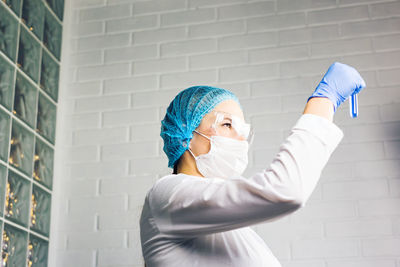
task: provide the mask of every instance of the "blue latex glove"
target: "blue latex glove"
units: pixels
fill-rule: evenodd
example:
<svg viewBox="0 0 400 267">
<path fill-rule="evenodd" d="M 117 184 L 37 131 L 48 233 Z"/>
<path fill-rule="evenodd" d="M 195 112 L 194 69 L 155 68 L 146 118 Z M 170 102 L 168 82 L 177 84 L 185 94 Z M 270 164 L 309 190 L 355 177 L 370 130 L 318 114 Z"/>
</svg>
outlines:
<svg viewBox="0 0 400 267">
<path fill-rule="evenodd" d="M 366 86 L 365 82 L 357 70 L 350 66 L 337 62 L 336 62 L 331 65 L 312 95 L 308 99 L 307 101 L 313 97 L 325 97 L 329 98 L 332 102 L 334 106 L 334 111 L 336 111 L 337 107 L 342 103 L 350 96 L 359 92 Z"/>
</svg>

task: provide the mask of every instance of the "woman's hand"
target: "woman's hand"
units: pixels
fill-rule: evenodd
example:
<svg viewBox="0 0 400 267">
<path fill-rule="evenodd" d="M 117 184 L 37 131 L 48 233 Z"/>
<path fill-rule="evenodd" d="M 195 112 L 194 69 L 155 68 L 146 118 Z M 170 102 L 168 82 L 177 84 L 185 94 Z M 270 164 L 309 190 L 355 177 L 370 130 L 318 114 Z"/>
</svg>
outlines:
<svg viewBox="0 0 400 267">
<path fill-rule="evenodd" d="M 357 70 L 350 66 L 337 62 L 336 62 L 331 65 L 312 95 L 308 100 L 314 97 L 325 97 L 331 100 L 333 104 L 335 113 L 338 106 L 342 103 L 350 96 L 359 92 L 366 86 L 365 82 Z"/>
</svg>

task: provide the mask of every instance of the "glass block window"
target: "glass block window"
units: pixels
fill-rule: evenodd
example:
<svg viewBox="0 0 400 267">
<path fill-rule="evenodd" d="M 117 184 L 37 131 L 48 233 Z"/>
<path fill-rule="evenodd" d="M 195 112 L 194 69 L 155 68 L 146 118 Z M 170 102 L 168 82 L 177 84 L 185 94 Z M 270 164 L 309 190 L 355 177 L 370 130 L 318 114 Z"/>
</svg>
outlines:
<svg viewBox="0 0 400 267">
<path fill-rule="evenodd" d="M 64 7 L 64 0 L 0 0 L 0 203 L 1 261 L 0 266 L 47 266 L 50 237 L 51 205 L 52 196 L 55 135 L 61 51 L 62 23 Z"/>
</svg>

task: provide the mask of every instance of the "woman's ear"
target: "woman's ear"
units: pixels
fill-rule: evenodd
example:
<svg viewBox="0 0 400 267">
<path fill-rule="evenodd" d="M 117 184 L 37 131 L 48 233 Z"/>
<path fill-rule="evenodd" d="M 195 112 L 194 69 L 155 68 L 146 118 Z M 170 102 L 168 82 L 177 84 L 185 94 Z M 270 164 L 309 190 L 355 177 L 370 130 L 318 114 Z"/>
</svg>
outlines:
<svg viewBox="0 0 400 267">
<path fill-rule="evenodd" d="M 196 141 L 193 140 L 196 138 L 194 133 L 193 131 L 193 136 L 192 137 L 189 141 L 188 144 L 188 148 L 193 151 L 193 146 L 194 146 Z"/>
<path fill-rule="evenodd" d="M 188 146 L 188 147 L 191 151 L 192 149 L 191 143 L 193 139 L 194 138 L 190 139 Z"/>
</svg>

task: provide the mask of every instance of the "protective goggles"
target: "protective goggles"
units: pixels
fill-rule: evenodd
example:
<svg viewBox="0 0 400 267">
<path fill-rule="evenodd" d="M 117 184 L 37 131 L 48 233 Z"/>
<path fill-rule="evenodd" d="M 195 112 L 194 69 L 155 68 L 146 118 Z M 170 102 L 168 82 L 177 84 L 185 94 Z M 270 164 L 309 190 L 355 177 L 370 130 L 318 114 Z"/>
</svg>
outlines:
<svg viewBox="0 0 400 267">
<path fill-rule="evenodd" d="M 239 139 L 246 140 L 251 144 L 253 140 L 254 134 L 253 129 L 250 124 L 246 123 L 239 117 L 231 114 L 219 111 L 214 111 L 213 114 L 215 116 L 215 120 L 211 127 L 216 135 L 223 136 L 235 139 Z"/>
</svg>

